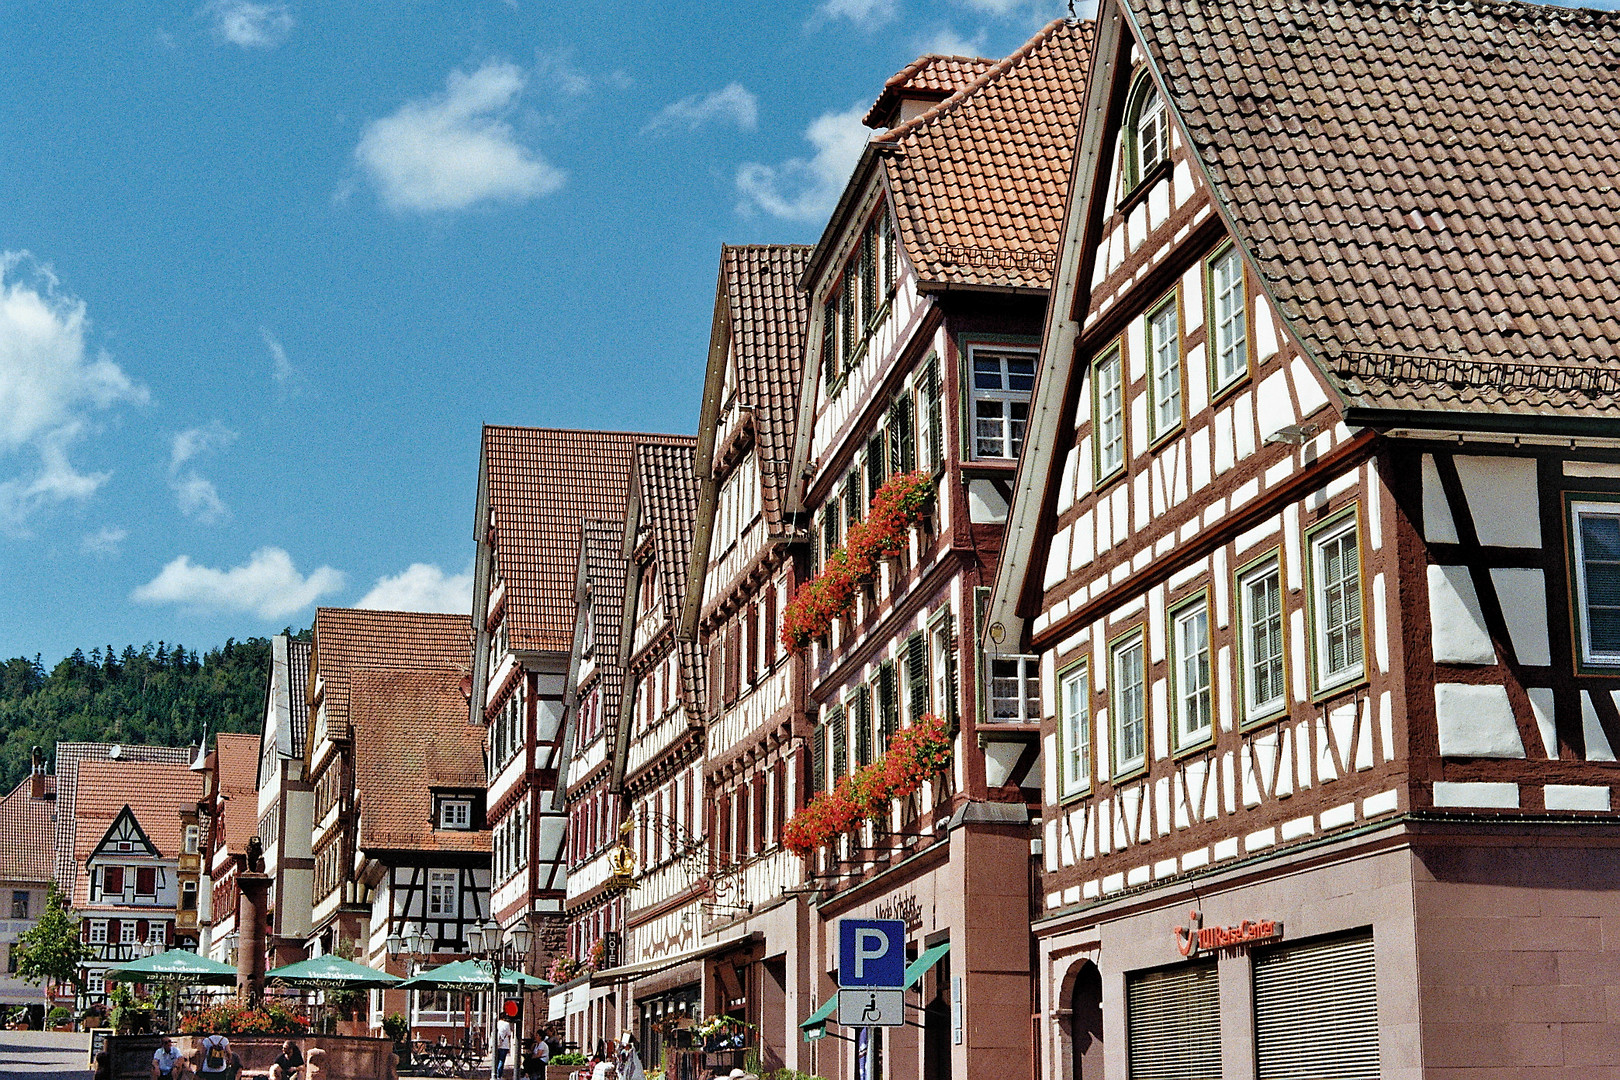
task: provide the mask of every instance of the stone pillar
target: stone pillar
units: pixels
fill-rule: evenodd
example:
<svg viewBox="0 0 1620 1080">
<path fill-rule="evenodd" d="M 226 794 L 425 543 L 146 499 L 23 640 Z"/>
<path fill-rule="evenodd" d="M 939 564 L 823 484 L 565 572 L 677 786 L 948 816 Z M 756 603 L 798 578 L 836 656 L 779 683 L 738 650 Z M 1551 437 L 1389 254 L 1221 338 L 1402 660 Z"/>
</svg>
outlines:
<svg viewBox="0 0 1620 1080">
<path fill-rule="evenodd" d="M 265 967 L 265 931 L 268 891 L 271 881 L 268 874 L 243 870 L 238 872 L 236 879 L 238 890 L 237 931 L 239 938 L 237 964 L 237 991 L 239 1000 L 245 1003 L 255 1003 L 263 998 Z"/>
</svg>

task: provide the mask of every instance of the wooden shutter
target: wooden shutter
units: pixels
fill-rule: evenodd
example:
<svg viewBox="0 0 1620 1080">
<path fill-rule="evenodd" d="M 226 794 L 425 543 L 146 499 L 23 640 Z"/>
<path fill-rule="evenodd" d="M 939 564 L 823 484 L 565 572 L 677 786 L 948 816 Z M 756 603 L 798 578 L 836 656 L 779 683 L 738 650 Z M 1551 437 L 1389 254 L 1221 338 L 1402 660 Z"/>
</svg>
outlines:
<svg viewBox="0 0 1620 1080">
<path fill-rule="evenodd" d="M 852 275 L 846 272 L 840 288 L 842 314 L 841 325 L 841 357 L 843 370 L 847 370 L 853 363 L 857 343 L 856 293 Z"/>
<path fill-rule="evenodd" d="M 944 463 L 943 417 L 941 375 L 938 355 L 930 357 L 924 383 L 925 406 L 928 414 L 930 464 L 936 468 Z"/>
<path fill-rule="evenodd" d="M 847 740 L 848 730 L 847 718 L 842 707 L 835 707 L 830 712 L 828 721 L 830 740 L 831 774 L 830 785 L 834 783 L 848 772 Z"/>
<path fill-rule="evenodd" d="M 944 702 L 942 710 L 944 718 L 949 721 L 954 733 L 959 717 L 959 703 L 960 693 L 958 681 L 958 670 L 956 650 L 957 638 L 953 630 L 952 614 L 947 607 L 942 616 L 941 623 L 945 645 L 945 666 L 948 700 Z"/>
<path fill-rule="evenodd" d="M 1364 932 L 1350 937 L 1270 949 L 1254 957 L 1254 984 L 1256 1047 L 1259 1080 L 1373 1080 L 1379 1077 L 1378 1014 L 1372 934 Z"/>
<path fill-rule="evenodd" d="M 757 605 L 750 605 L 747 610 L 746 627 L 746 659 L 747 681 L 750 686 L 757 682 L 759 669 L 759 609 Z"/>
<path fill-rule="evenodd" d="M 841 372 L 838 353 L 839 306 L 837 302 L 838 294 L 836 290 L 823 307 L 822 348 L 823 378 L 824 391 L 831 397 L 831 391 Z"/>
<path fill-rule="evenodd" d="M 1127 985 L 1128 1074 L 1132 1080 L 1220 1080 L 1222 1073 L 1217 965 L 1212 961 L 1131 977 Z"/>
<path fill-rule="evenodd" d="M 119 866 L 107 866 L 102 869 L 103 895 L 120 895 L 123 891 L 123 868 Z"/>
<path fill-rule="evenodd" d="M 786 815 L 786 790 L 787 770 L 784 763 L 778 762 L 773 771 L 772 798 L 771 840 L 776 843 L 780 843 Z"/>
<path fill-rule="evenodd" d="M 869 328 L 875 320 L 878 310 L 878 290 L 876 256 L 876 233 L 874 224 L 863 233 L 860 252 L 860 268 L 859 272 L 861 288 L 862 318 Z"/>
<path fill-rule="evenodd" d="M 777 584 L 773 581 L 768 583 L 763 599 L 764 636 L 762 645 L 764 653 L 764 668 L 770 668 L 775 664 L 779 633 L 777 622 Z"/>
<path fill-rule="evenodd" d="M 889 742 L 899 726 L 899 716 L 896 690 L 895 667 L 893 661 L 887 661 L 880 665 L 877 676 L 878 715 L 880 727 L 880 751 L 886 750 Z"/>
<path fill-rule="evenodd" d="M 895 400 L 891 408 L 888 422 L 889 464 L 891 471 L 898 473 L 910 472 L 916 468 L 915 441 L 912 408 L 912 400 L 909 394 L 905 394 Z"/>
<path fill-rule="evenodd" d="M 734 850 L 733 843 L 731 801 L 728 796 L 723 796 L 719 801 L 717 807 L 717 816 L 719 824 L 717 834 L 720 840 L 719 865 L 726 866 L 733 862 L 732 854 Z"/>
<path fill-rule="evenodd" d="M 141 867 L 136 869 L 136 894 L 140 896 L 156 896 L 156 869 L 152 867 Z"/>
<path fill-rule="evenodd" d="M 725 679 L 724 700 L 728 706 L 737 700 L 740 666 L 740 621 L 734 621 L 727 627 L 725 657 Z"/>
<path fill-rule="evenodd" d="M 823 722 L 816 725 L 812 733 L 808 790 L 810 796 L 826 790 L 827 724 Z"/>
<path fill-rule="evenodd" d="M 754 854 L 762 853 L 766 846 L 767 783 L 765 773 L 761 773 L 755 778 L 754 786 L 753 805 L 754 813 L 752 850 Z"/>
<path fill-rule="evenodd" d="M 929 683 L 927 640 L 923 631 L 917 631 L 907 639 L 906 648 L 909 718 L 915 724 L 929 709 L 928 697 Z"/>
<path fill-rule="evenodd" d="M 710 637 L 709 664 L 709 674 L 707 690 L 710 701 L 710 715 L 717 718 L 722 710 L 723 690 L 723 675 L 724 633 L 717 629 Z"/>
<path fill-rule="evenodd" d="M 848 522 L 853 523 L 861 520 L 864 516 L 865 502 L 862 496 L 862 480 L 859 466 L 851 468 L 847 475 L 844 492 L 845 516 Z"/>
<path fill-rule="evenodd" d="M 898 255 L 897 238 L 892 217 L 886 212 L 880 216 L 880 227 L 882 235 L 883 289 L 885 296 L 894 289 L 898 274 Z"/>
<path fill-rule="evenodd" d="M 856 767 L 864 767 L 872 762 L 873 758 L 871 714 L 871 696 L 869 687 L 863 685 L 858 688 L 854 703 L 855 749 Z"/>
<path fill-rule="evenodd" d="M 880 431 L 871 436 L 867 444 L 867 457 L 866 468 L 868 497 L 874 497 L 887 478 L 888 472 L 885 458 L 887 441 L 884 433 Z"/>
</svg>

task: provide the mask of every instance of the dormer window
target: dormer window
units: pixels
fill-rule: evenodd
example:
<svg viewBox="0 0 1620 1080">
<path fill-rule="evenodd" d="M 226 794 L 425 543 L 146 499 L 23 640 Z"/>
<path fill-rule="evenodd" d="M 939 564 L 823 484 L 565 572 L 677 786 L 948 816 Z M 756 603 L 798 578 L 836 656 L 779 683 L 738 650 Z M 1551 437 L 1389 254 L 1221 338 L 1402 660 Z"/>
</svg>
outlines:
<svg viewBox="0 0 1620 1080">
<path fill-rule="evenodd" d="M 975 349 L 970 350 L 973 379 L 974 457 L 981 459 L 1016 459 L 1021 450 L 1027 423 L 1031 393 L 1034 383 L 1037 353 L 1031 350 Z"/>
<path fill-rule="evenodd" d="M 1127 113 L 1127 129 L 1124 194 L 1128 194 L 1169 158 L 1169 118 L 1158 90 L 1151 78 L 1143 74 L 1132 95 L 1131 106 Z"/>
<path fill-rule="evenodd" d="M 657 564 L 653 562 L 648 564 L 643 568 L 640 580 L 639 595 L 639 614 L 645 614 L 655 609 L 657 605 L 657 586 L 658 580 Z"/>
<path fill-rule="evenodd" d="M 472 829 L 472 799 L 464 797 L 439 797 L 436 817 L 438 829 L 467 831 Z"/>
</svg>

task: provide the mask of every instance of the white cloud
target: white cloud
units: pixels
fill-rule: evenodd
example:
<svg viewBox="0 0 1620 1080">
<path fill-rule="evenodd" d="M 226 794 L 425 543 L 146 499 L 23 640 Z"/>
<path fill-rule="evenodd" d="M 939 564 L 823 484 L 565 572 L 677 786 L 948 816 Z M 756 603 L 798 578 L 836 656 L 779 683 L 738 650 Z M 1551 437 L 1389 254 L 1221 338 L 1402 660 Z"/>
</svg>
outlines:
<svg viewBox="0 0 1620 1080">
<path fill-rule="evenodd" d="M 173 560 L 151 581 L 136 588 L 131 594 L 132 601 L 155 604 L 174 604 L 199 612 L 248 612 L 267 620 L 279 619 L 308 607 L 321 596 L 343 588 L 344 574 L 328 566 L 319 567 L 306 577 L 298 573 L 285 549 L 267 547 L 254 552 L 248 563 L 225 570 L 194 565 L 185 554 Z"/>
<path fill-rule="evenodd" d="M 296 370 L 288 358 L 284 348 L 277 338 L 266 327 L 261 327 L 260 332 L 271 358 L 271 377 L 276 384 L 285 384 L 296 375 Z"/>
<path fill-rule="evenodd" d="M 567 97 L 580 97 L 592 90 L 592 79 L 573 66 L 571 49 L 548 52 L 536 51 L 535 81 Z"/>
<path fill-rule="evenodd" d="M 63 292 L 55 276 L 25 252 L 0 253 L 0 460 L 16 454 L 36 456 L 37 467 L 0 482 L 0 519 L 15 527 L 44 503 L 88 499 L 110 476 L 109 472 L 81 473 L 69 461 L 68 448 L 87 432 L 92 413 L 122 402 L 145 403 L 148 391 L 130 379 L 103 351 L 91 357 L 85 340 L 89 325 L 84 302 Z"/>
<path fill-rule="evenodd" d="M 121 553 L 121 545 L 128 535 L 127 530 L 119 527 L 105 526 L 94 533 L 85 534 L 81 539 L 80 548 L 84 553 L 105 557 L 115 557 Z"/>
<path fill-rule="evenodd" d="M 757 97 L 740 83 L 732 82 L 720 90 L 704 95 L 695 94 L 667 105 L 648 122 L 645 130 L 656 131 L 680 127 L 694 130 L 712 121 L 733 124 L 741 130 L 750 131 L 757 127 L 758 111 Z"/>
<path fill-rule="evenodd" d="M 461 574 L 447 575 L 438 565 L 415 563 L 397 575 L 379 578 L 368 593 L 353 606 L 364 609 L 436 612 L 469 614 L 472 607 L 473 576 L 471 570 Z"/>
<path fill-rule="evenodd" d="M 897 0 L 823 0 L 816 10 L 812 24 L 839 18 L 847 19 L 858 28 L 864 30 L 874 30 L 892 21 L 898 13 Z"/>
<path fill-rule="evenodd" d="M 872 132 L 860 123 L 868 106 L 859 104 L 844 112 L 823 114 L 806 129 L 805 136 L 815 150 L 811 158 L 791 158 L 775 166 L 749 162 L 739 168 L 735 182 L 741 195 L 738 211 L 747 214 L 757 209 L 778 218 L 808 222 L 825 217 L 835 205 Z"/>
<path fill-rule="evenodd" d="M 217 420 L 205 427 L 193 428 L 177 434 L 172 438 L 169 483 L 177 498 L 177 503 L 182 513 L 205 524 L 212 524 L 224 519 L 229 513 L 214 484 L 188 465 L 200 455 L 222 449 L 234 441 L 237 435 Z"/>
<path fill-rule="evenodd" d="M 249 0 L 211 0 L 199 12 L 211 20 L 216 38 L 246 48 L 273 48 L 285 41 L 296 23 L 287 5 L 282 3 L 256 3 Z"/>
<path fill-rule="evenodd" d="M 408 102 L 393 114 L 368 124 L 356 149 L 355 158 L 379 192 L 384 205 L 397 212 L 428 212 L 464 209 L 482 201 L 518 203 L 556 191 L 566 176 L 521 143 L 503 117 L 513 109 L 526 84 L 524 73 L 511 63 L 489 62 L 470 75 L 452 71 L 444 94 Z"/>
<path fill-rule="evenodd" d="M 917 44 L 917 52 L 924 54 L 933 54 L 949 56 L 983 56 L 987 33 L 982 30 L 972 38 L 963 38 L 953 27 L 943 26 L 934 31 L 931 36 L 920 39 Z"/>
</svg>

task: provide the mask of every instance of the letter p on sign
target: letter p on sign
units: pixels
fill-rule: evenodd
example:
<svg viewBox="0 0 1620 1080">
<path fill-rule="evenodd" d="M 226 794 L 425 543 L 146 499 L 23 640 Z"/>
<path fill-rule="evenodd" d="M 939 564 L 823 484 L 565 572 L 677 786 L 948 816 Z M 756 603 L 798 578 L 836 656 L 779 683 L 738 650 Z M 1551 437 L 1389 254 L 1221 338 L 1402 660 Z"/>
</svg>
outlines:
<svg viewBox="0 0 1620 1080">
<path fill-rule="evenodd" d="M 839 982 L 840 987 L 899 988 L 903 986 L 905 963 L 905 923 L 900 920 L 841 919 L 839 925 L 840 947 Z"/>
</svg>

